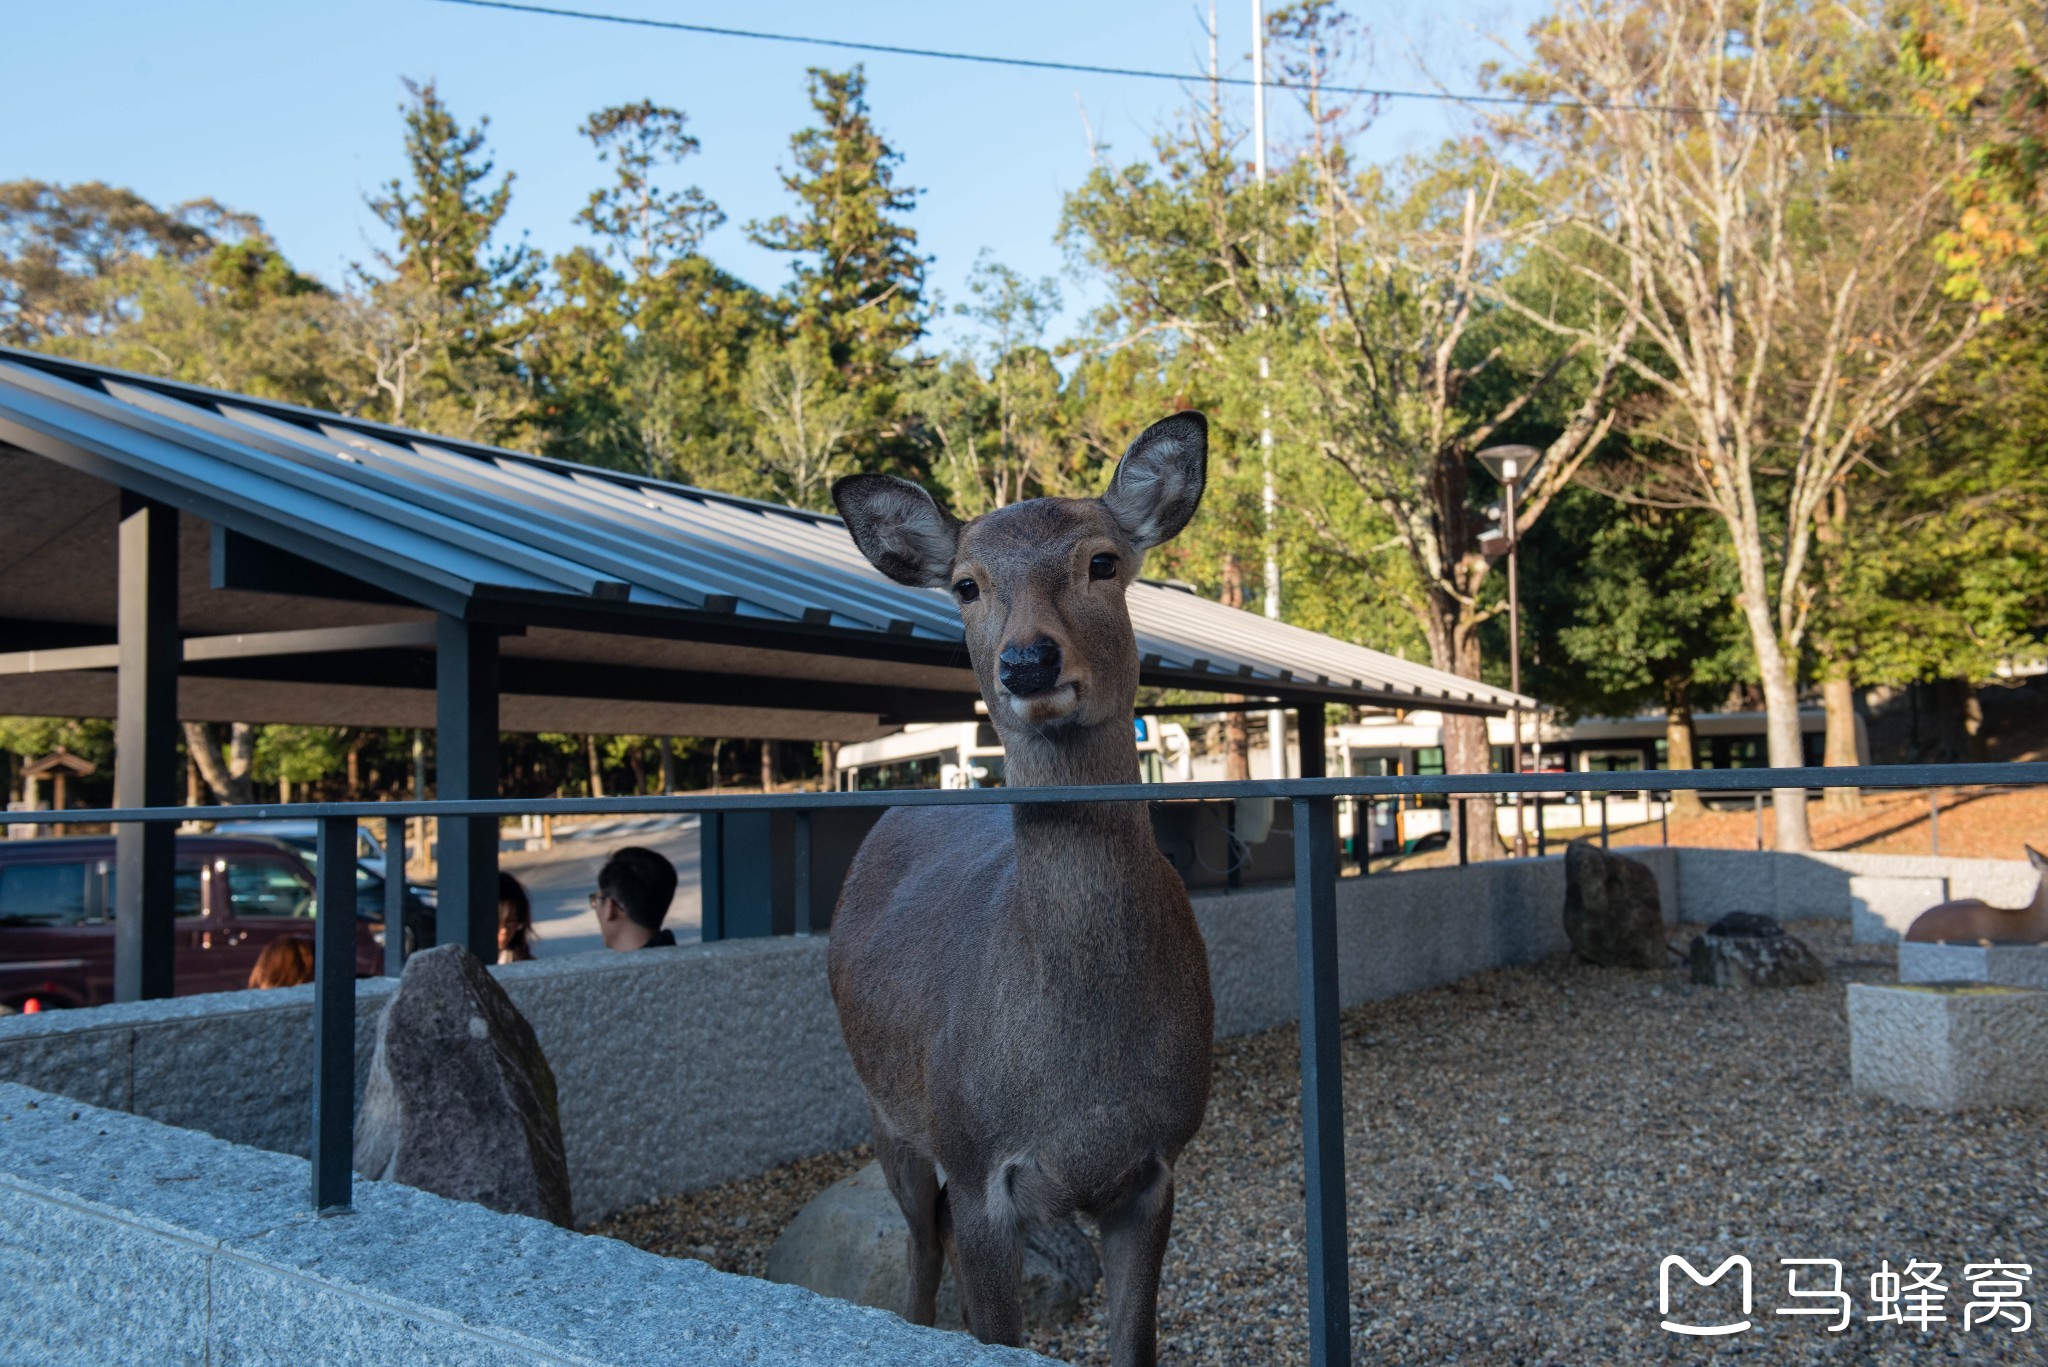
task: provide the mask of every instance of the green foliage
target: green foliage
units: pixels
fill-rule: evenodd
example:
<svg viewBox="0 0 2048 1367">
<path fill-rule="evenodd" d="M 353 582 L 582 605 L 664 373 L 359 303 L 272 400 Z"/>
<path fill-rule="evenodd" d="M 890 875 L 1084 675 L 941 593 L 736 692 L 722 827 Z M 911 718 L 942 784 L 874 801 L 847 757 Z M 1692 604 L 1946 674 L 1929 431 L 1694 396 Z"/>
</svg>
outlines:
<svg viewBox="0 0 2048 1367">
<path fill-rule="evenodd" d="M 114 756 L 114 724 L 108 720 L 13 716 L 0 716 L 0 751 L 10 752 L 25 761 L 41 758 L 61 748 L 110 772 Z"/>
<path fill-rule="evenodd" d="M 305 784 L 327 777 L 345 766 L 349 747 L 350 727 L 272 724 L 257 728 L 251 775 L 259 782 Z"/>
<path fill-rule="evenodd" d="M 716 204 L 695 186 L 670 191 L 659 178 L 698 149 L 680 112 L 643 102 L 599 111 L 582 128 L 614 175 L 614 182 L 593 192 L 579 220 L 597 237 L 599 249 L 572 252 L 554 262 L 555 283 L 526 354 L 539 399 L 544 448 L 553 456 L 654 476 L 731 488 L 751 485 L 747 411 L 738 391 L 754 341 L 776 325 L 771 302 L 712 264 L 700 251 L 703 236 L 724 219 Z"/>
<path fill-rule="evenodd" d="M 913 208 L 919 191 L 897 182 L 902 159 L 873 125 L 865 98 L 866 84 L 861 67 L 845 72 L 809 71 L 809 97 L 819 124 L 796 133 L 790 144 L 794 167 L 783 172 L 783 183 L 800 204 L 796 211 L 749 225 L 749 236 L 759 245 L 792 255 L 794 278 L 784 305 L 795 338 L 816 349 L 836 374 L 838 388 L 852 399 L 859 431 L 879 438 L 862 444 L 875 453 L 901 432 L 895 376 L 903 352 L 922 336 L 928 319 L 923 276 L 928 259 L 917 252 L 917 232 L 903 219 Z"/>
<path fill-rule="evenodd" d="M 368 371 L 357 383 L 363 401 L 386 420 L 471 439 L 509 440 L 527 416 L 529 404 L 516 353 L 531 329 L 539 261 L 523 244 L 499 249 L 493 241 L 511 202 L 512 173 L 490 185 L 495 166 L 484 154 L 486 121 L 465 129 L 431 83 L 406 82 L 412 100 L 402 108 L 408 176 L 388 182 L 368 206 L 395 238 L 395 247 L 377 253 L 386 276 L 365 276 L 365 292 L 337 329 L 349 350 L 367 359 Z"/>
<path fill-rule="evenodd" d="M 1734 566 L 1717 522 L 1699 511 L 1630 507 L 1580 488 L 1561 495 L 1551 513 L 1521 548 L 1521 590 L 1525 632 L 1541 646 L 1525 664 L 1525 683 L 1545 704 L 1577 716 L 1628 716 L 1645 709 L 1706 710 L 1725 700 L 1733 686 L 1754 677 L 1753 655 L 1734 605 L 1737 584 Z"/>
</svg>

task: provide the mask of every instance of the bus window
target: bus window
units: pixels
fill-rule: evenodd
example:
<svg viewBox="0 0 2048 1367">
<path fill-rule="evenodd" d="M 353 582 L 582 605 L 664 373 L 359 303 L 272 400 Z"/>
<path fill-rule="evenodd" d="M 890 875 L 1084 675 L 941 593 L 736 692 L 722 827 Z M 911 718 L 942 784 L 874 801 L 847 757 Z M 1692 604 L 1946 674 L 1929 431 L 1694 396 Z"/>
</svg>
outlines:
<svg viewBox="0 0 2048 1367">
<path fill-rule="evenodd" d="M 941 755 L 928 755 L 861 766 L 853 771 L 853 788 L 857 791 L 871 791 L 912 788 L 939 788 L 945 760 Z"/>
</svg>

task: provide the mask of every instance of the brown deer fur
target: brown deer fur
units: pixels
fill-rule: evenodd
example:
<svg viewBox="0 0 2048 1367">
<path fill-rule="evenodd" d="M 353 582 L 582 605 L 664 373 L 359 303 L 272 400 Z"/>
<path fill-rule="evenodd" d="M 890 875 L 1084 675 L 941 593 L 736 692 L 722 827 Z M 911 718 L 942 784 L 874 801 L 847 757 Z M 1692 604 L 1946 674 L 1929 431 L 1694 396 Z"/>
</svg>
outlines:
<svg viewBox="0 0 2048 1367">
<path fill-rule="evenodd" d="M 1158 850 L 1142 804 L 892 809 L 868 836 L 849 873 L 832 927 L 828 972 L 845 1039 L 870 1101 L 879 1158 L 908 1223 L 911 1281 L 905 1318 L 932 1324 L 943 1255 L 952 1256 L 969 1327 L 984 1342 L 1015 1344 L 1021 1339 L 1020 1232 L 1027 1223 L 1090 1213 L 1101 1230 L 1113 1362 L 1123 1367 L 1155 1361 L 1157 1288 L 1172 1215 L 1174 1162 L 1202 1121 L 1208 1091 L 1213 1011 L 1204 945 L 1181 880 Z M 1153 425 L 1131 445 L 1102 499 L 1033 499 L 960 524 L 917 485 L 873 474 L 842 479 L 833 494 L 859 547 L 877 567 L 903 583 L 954 589 L 982 696 L 1004 744 L 1010 785 L 1135 783 L 1138 773 L 1132 718 L 1139 661 L 1124 596 L 1146 550 L 1178 533 L 1198 506 L 1206 470 L 1206 423 L 1187 412 Z"/>
<path fill-rule="evenodd" d="M 1993 907 L 1979 899 L 1961 899 L 1940 904 L 1919 915 L 1902 937 L 1911 942 L 2034 944 L 2048 942 L 2048 877 L 2044 877 L 2031 904 L 2013 909 Z M 2048 875 L 2048 857 L 2028 846 L 2024 846 L 2032 866 Z"/>
</svg>

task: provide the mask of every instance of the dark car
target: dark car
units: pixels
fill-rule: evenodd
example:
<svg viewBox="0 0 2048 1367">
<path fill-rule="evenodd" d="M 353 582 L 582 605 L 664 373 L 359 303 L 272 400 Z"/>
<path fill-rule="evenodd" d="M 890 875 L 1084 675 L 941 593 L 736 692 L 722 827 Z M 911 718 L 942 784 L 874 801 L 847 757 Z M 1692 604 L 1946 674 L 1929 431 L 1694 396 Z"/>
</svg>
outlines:
<svg viewBox="0 0 2048 1367">
<path fill-rule="evenodd" d="M 113 1000 L 115 840 L 105 836 L 0 842 L 0 1003 L 19 1009 L 98 1005 Z M 315 904 L 313 875 L 292 848 L 273 840 L 182 835 L 175 842 L 174 992 L 179 995 L 245 988 L 256 960 L 271 941 L 288 936 L 312 937 Z M 356 976 L 371 976 L 383 970 L 382 921 L 363 914 L 366 907 L 381 907 L 381 879 L 371 897 L 359 882 L 355 922 Z"/>
</svg>

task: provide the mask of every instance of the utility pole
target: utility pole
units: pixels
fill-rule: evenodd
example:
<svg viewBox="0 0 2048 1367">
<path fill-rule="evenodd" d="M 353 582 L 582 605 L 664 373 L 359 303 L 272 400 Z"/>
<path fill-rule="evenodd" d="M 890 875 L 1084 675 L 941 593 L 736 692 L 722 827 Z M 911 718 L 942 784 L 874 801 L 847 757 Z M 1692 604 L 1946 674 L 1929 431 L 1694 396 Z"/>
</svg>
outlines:
<svg viewBox="0 0 2048 1367">
<path fill-rule="evenodd" d="M 1281 614 L 1281 589 L 1276 527 L 1277 499 L 1271 419 L 1269 357 L 1262 348 L 1258 363 L 1261 392 L 1262 521 L 1264 544 L 1264 612 L 1269 619 L 1278 620 Z M 1265 68 L 1264 61 L 1263 0 L 1252 0 L 1252 57 L 1254 88 L 1253 126 L 1255 181 L 1262 198 L 1267 181 Z M 1268 736 L 1273 778 L 1289 778 L 1286 750 L 1286 720 L 1284 711 L 1278 708 L 1268 712 Z M 1260 288 L 1263 293 L 1265 255 L 1262 231 L 1256 254 Z M 1262 297 L 1257 311 L 1263 325 L 1267 310 Z"/>
<path fill-rule="evenodd" d="M 1220 101 L 1220 71 L 1218 49 L 1218 35 L 1217 12 L 1215 0 L 1210 0 L 1208 8 L 1208 66 L 1210 90 L 1210 118 L 1212 142 L 1215 154 L 1220 157 L 1222 145 Z"/>
</svg>

